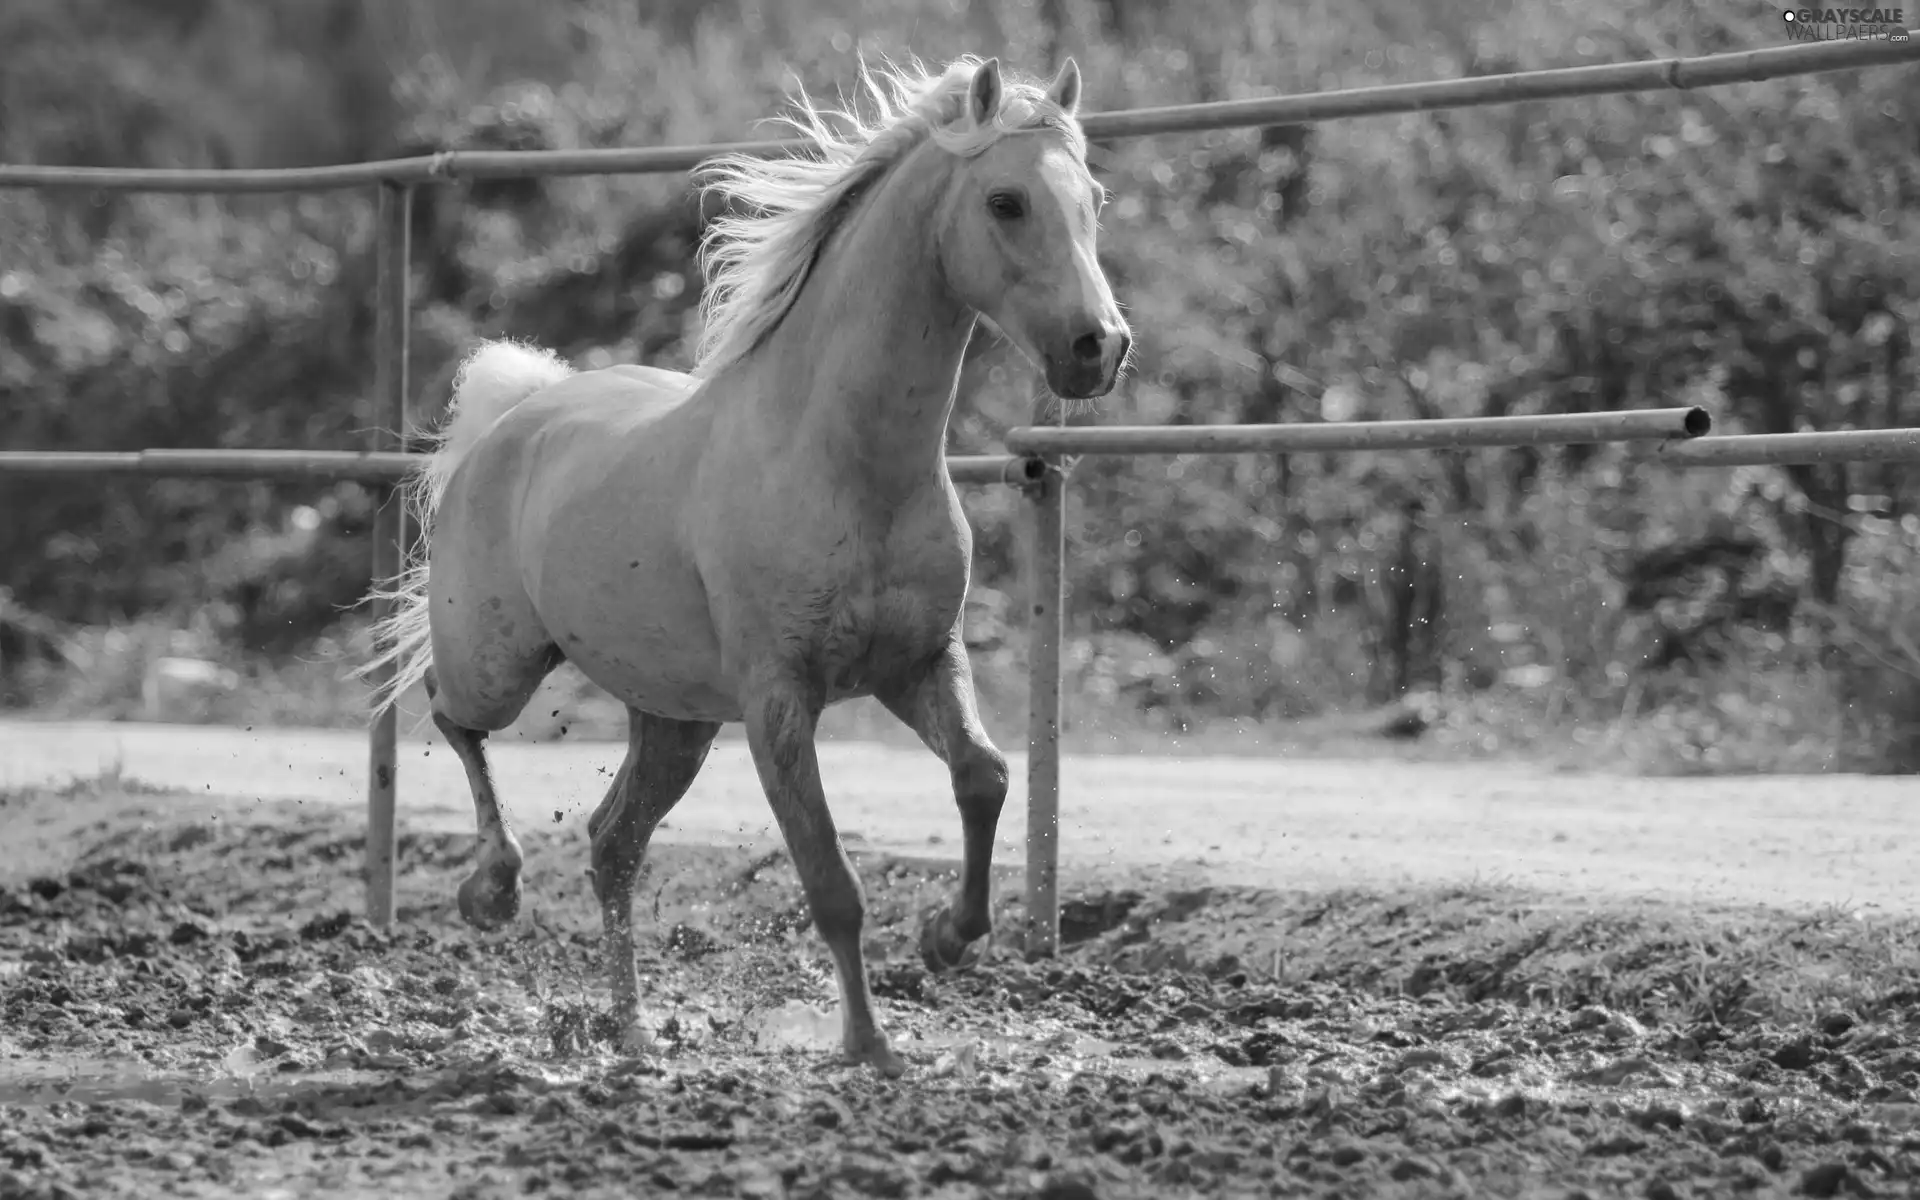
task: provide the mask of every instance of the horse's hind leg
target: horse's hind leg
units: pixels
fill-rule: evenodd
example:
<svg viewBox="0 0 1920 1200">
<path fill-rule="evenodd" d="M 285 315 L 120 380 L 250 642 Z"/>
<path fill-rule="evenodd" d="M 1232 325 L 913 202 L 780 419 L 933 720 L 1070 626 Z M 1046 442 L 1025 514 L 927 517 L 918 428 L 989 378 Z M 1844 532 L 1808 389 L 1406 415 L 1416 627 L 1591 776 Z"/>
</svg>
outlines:
<svg viewBox="0 0 1920 1200">
<path fill-rule="evenodd" d="M 980 957 L 977 943 L 991 931 L 991 862 L 997 824 L 1008 789 L 1007 761 L 989 739 L 979 718 L 969 659 L 957 631 L 947 647 L 926 670 L 902 689 L 878 697 L 890 711 L 917 733 L 927 745 L 948 766 L 963 826 L 963 860 L 959 893 L 954 902 L 924 923 L 919 944 L 924 963 L 936 973 L 971 965 Z"/>
<path fill-rule="evenodd" d="M 510 695 L 493 697 L 491 708 L 476 717 L 470 707 L 455 702 L 437 677 L 439 665 L 429 671 L 425 681 L 435 725 L 462 764 L 468 780 L 474 806 L 479 844 L 475 867 L 458 889 L 457 900 L 461 916 L 478 930 L 492 930 L 513 920 L 520 909 L 523 853 L 498 800 L 484 746 L 488 729 L 504 727 L 522 710 L 543 679 L 561 659 L 550 647 L 511 675 Z"/>
<path fill-rule="evenodd" d="M 638 985 L 632 924 L 632 891 L 656 826 L 687 792 L 704 763 L 720 727 L 717 723 L 674 720 L 629 709 L 629 742 L 627 755 L 604 800 L 589 818 L 593 886 L 601 907 L 614 1014 L 630 1047 L 645 1039 L 635 1025 L 638 1009 Z"/>
<path fill-rule="evenodd" d="M 521 902 L 522 850 L 499 806 L 484 748 L 485 731 L 468 729 L 435 710 L 433 720 L 464 767 L 472 794 L 479 842 L 476 866 L 457 891 L 458 911 L 468 923 L 481 930 L 491 930 L 514 920 Z"/>
<path fill-rule="evenodd" d="M 472 794 L 479 842 L 476 867 L 458 890 L 459 911 L 469 924 L 486 931 L 515 918 L 520 905 L 522 853 L 499 804 L 483 745 L 488 732 L 506 728 L 518 717 L 545 678 L 563 659 L 518 580 L 518 564 L 512 540 L 488 533 L 499 524 L 499 513 L 474 509 L 473 500 L 455 488 L 436 522 L 427 589 L 431 615 L 431 662 L 428 690 L 434 722 L 464 766 Z"/>
</svg>

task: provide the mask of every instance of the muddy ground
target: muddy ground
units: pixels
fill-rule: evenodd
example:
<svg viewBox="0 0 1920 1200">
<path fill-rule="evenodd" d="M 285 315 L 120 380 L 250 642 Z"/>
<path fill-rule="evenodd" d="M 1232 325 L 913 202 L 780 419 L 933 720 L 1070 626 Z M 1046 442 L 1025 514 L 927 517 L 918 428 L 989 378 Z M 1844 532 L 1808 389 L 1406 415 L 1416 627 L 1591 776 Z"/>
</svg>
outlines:
<svg viewBox="0 0 1920 1200">
<path fill-rule="evenodd" d="M 652 1021 L 671 1053 L 652 1062 L 621 1058 L 604 1040 L 594 912 L 578 825 L 529 832 L 528 906 L 516 928 L 482 937 L 460 926 L 452 902 L 469 839 L 435 830 L 403 837 L 401 919 L 391 934 L 358 921 L 361 838 L 351 809 L 162 794 L 98 784 L 0 794 L 0 1197 L 542 1194 L 821 1197 L 1539 1196 L 1900 1195 L 1920 1193 L 1920 976 L 1913 923 L 1842 909 L 1794 913 L 1580 903 L 1512 890 L 1266 893 L 1149 871 L 1068 881 L 1067 952 L 1051 964 L 1021 961 L 1018 879 L 1002 874 L 995 954 L 969 975 L 929 978 L 913 950 L 919 913 L 950 890 L 952 863 L 857 854 L 870 900 L 875 987 L 910 1074 L 892 1083 L 834 1061 L 831 977 L 785 858 L 696 845 L 657 846 L 637 907 L 656 921 L 641 963 Z"/>
</svg>

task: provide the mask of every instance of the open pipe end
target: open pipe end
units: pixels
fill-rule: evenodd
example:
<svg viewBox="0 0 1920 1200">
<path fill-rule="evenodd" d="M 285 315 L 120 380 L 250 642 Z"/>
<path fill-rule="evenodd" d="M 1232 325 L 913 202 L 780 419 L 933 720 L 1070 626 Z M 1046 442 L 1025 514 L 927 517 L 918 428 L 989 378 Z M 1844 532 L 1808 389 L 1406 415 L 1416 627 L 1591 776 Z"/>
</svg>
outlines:
<svg viewBox="0 0 1920 1200">
<path fill-rule="evenodd" d="M 1710 413 L 1702 407 L 1694 406 L 1689 408 L 1683 420 L 1683 431 L 1687 438 L 1698 438 L 1710 432 L 1713 423 Z"/>
<path fill-rule="evenodd" d="M 1039 482 L 1044 478 L 1047 467 L 1045 460 L 1037 457 L 1029 456 L 1023 458 L 1018 465 L 1018 473 L 1022 480 L 1030 484 Z"/>
</svg>

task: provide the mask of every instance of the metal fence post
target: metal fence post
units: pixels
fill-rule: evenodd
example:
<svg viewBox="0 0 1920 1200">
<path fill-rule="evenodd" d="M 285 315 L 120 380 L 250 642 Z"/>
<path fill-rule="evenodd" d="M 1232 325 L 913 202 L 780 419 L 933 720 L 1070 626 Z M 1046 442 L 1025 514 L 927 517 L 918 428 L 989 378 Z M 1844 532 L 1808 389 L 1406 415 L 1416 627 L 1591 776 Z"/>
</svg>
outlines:
<svg viewBox="0 0 1920 1200">
<path fill-rule="evenodd" d="M 1064 576 L 1066 479 L 1058 458 L 1047 458 L 1045 470 L 1029 489 L 1033 519 L 1029 661 L 1029 731 L 1025 948 L 1028 959 L 1052 957 L 1057 953 L 1059 932 L 1058 868 L 1061 696 L 1061 654 L 1065 590 Z"/>
<path fill-rule="evenodd" d="M 411 185 L 383 184 L 379 190 L 377 249 L 376 385 L 370 406 L 369 448 L 377 452 L 403 449 L 408 375 L 410 297 L 409 293 Z M 397 783 L 397 710 L 391 706 L 376 716 L 371 727 L 365 876 L 367 918 L 375 927 L 389 927 L 395 918 L 395 863 Z M 406 512 L 400 488 L 386 484 L 379 488 L 379 502 L 372 534 L 372 573 L 377 585 L 385 585 L 400 573 L 407 551 Z M 377 621 L 387 616 L 392 606 L 377 599 L 372 612 Z M 390 677 L 390 668 L 370 679 L 376 688 Z"/>
</svg>

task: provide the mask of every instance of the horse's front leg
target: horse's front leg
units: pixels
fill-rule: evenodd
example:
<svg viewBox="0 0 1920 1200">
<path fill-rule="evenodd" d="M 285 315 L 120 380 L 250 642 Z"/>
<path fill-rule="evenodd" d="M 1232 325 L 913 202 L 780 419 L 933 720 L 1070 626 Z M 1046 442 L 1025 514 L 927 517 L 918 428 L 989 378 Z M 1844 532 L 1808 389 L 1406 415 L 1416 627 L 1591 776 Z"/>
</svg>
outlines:
<svg viewBox="0 0 1920 1200">
<path fill-rule="evenodd" d="M 747 740 L 758 774 L 803 886 L 813 920 L 835 963 L 842 1005 L 844 1051 L 851 1060 L 868 1063 L 886 1077 L 899 1077 L 906 1067 L 876 1020 L 861 943 L 865 901 L 860 881 L 844 851 L 827 804 L 819 772 L 815 741 L 820 705 L 811 690 L 791 675 L 766 680 L 749 690 L 744 707 Z"/>
<path fill-rule="evenodd" d="M 924 962 L 934 973 L 970 966 L 979 959 L 983 939 L 991 932 L 991 874 L 993 845 L 1009 782 L 1006 759 L 991 742 L 980 721 L 968 656 L 957 627 L 945 649 L 901 689 L 878 696 L 882 703 L 917 734 L 949 768 L 963 829 L 963 861 L 959 892 L 952 905 L 928 916 L 922 927 L 920 946 Z"/>
</svg>

